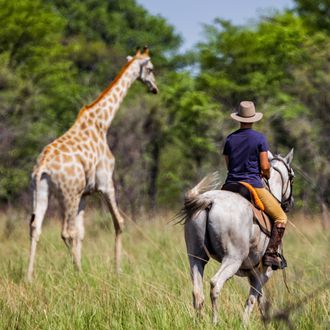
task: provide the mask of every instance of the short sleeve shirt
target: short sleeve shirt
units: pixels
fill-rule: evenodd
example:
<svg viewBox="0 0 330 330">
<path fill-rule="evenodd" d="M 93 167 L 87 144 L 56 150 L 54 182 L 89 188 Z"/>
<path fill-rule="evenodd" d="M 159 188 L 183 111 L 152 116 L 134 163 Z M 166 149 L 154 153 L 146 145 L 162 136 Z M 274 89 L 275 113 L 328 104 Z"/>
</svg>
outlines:
<svg viewBox="0 0 330 330">
<path fill-rule="evenodd" d="M 264 135 L 249 128 L 244 128 L 236 131 L 229 135 L 226 140 L 223 152 L 223 154 L 228 156 L 229 161 L 228 168 L 228 172 L 226 182 L 227 183 L 242 181 L 246 182 L 257 188 L 262 188 L 263 186 L 261 175 L 259 156 L 259 152 L 264 152 L 269 150 L 268 143 Z"/>
</svg>

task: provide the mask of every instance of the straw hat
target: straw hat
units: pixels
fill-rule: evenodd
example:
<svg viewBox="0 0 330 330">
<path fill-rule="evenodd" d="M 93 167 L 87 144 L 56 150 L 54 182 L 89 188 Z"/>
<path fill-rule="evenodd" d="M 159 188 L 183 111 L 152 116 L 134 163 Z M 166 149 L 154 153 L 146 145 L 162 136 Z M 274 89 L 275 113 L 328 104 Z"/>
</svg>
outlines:
<svg viewBox="0 0 330 330">
<path fill-rule="evenodd" d="M 245 123 L 251 123 L 259 121 L 263 116 L 263 114 L 259 112 L 256 112 L 254 103 L 250 101 L 242 101 L 239 107 L 238 112 L 234 113 L 231 114 L 231 116 L 234 120 Z"/>
</svg>

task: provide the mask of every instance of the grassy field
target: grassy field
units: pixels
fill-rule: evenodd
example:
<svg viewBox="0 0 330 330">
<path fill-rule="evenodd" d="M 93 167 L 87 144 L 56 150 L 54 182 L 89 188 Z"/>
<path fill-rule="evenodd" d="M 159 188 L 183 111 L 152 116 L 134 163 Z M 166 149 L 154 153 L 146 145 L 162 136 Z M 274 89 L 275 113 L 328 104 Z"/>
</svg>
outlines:
<svg viewBox="0 0 330 330">
<path fill-rule="evenodd" d="M 27 217 L 14 212 L 0 215 L 0 329 L 214 329 L 210 317 L 209 280 L 219 265 L 213 260 L 206 266 L 205 283 L 206 304 L 203 319 L 196 319 L 192 306 L 191 287 L 188 265 L 184 243 L 182 226 L 167 223 L 172 215 L 160 215 L 153 218 L 140 219 L 136 223 L 128 223 L 125 231 L 123 244 L 124 248 L 122 274 L 118 277 L 113 270 L 113 250 L 114 236 L 112 227 L 106 214 L 93 212 L 86 215 L 86 236 L 83 248 L 83 272 L 79 274 L 74 271 L 68 252 L 60 237 L 60 224 L 54 219 L 45 223 L 37 252 L 36 275 L 34 284 L 26 284 L 25 279 L 29 244 Z M 283 312 L 289 319 L 293 329 L 330 329 L 330 295 L 329 278 L 330 273 L 329 260 L 330 255 L 329 232 L 323 231 L 318 218 L 304 219 L 300 216 L 294 216 L 289 226 L 285 240 L 285 254 L 288 260 L 287 279 L 291 292 L 286 291 L 281 272 L 277 272 L 267 285 L 266 292 L 270 302 L 272 314 Z M 226 283 L 219 299 L 219 306 L 221 322 L 217 327 L 221 329 L 243 329 L 241 317 L 248 291 L 247 279 L 235 277 Z M 256 308 L 252 316 L 250 329 L 259 329 L 265 327 Z M 270 329 L 285 329 L 289 323 L 273 320 L 268 324 Z"/>
</svg>

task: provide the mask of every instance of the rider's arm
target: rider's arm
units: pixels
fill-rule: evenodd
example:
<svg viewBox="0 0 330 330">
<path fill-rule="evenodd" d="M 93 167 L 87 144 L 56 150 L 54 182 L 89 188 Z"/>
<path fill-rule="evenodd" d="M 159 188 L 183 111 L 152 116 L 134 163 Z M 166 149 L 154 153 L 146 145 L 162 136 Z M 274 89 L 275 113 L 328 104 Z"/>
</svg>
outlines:
<svg viewBox="0 0 330 330">
<path fill-rule="evenodd" d="M 266 151 L 264 151 L 259 153 L 260 166 L 261 170 L 261 175 L 267 179 L 269 179 L 270 175 L 270 164 L 268 158 L 268 152 Z"/>
</svg>

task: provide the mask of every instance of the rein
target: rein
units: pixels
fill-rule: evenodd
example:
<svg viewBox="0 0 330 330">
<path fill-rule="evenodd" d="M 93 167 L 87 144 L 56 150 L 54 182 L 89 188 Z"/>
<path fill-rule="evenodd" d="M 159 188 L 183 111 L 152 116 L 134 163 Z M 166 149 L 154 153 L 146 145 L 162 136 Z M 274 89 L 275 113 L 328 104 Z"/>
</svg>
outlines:
<svg viewBox="0 0 330 330">
<path fill-rule="evenodd" d="M 293 190 L 293 185 L 294 173 L 291 167 L 281 158 L 275 156 L 271 159 L 270 163 L 274 160 L 280 161 L 285 167 L 288 173 L 289 180 L 288 181 L 284 191 L 284 180 L 283 175 L 279 168 L 273 165 L 272 168 L 277 172 L 278 172 L 281 178 L 282 186 L 281 202 L 271 191 L 270 186 L 268 181 L 266 178 L 265 181 L 269 191 L 273 196 L 281 205 L 282 208 L 286 213 L 290 211 L 289 210 L 291 202 Z M 287 283 L 287 279 L 285 269 L 283 269 L 283 280 L 285 285 L 288 292 L 291 293 Z M 288 197 L 283 201 L 283 199 L 287 192 L 289 188 L 290 186 L 290 193 Z M 283 254 L 283 246 L 281 243 L 281 249 Z"/>
<path fill-rule="evenodd" d="M 272 168 L 277 172 L 278 172 L 281 178 L 282 186 L 282 193 L 281 200 L 280 200 L 272 193 L 268 180 L 265 180 L 267 186 L 269 191 L 274 197 L 281 205 L 281 206 L 285 212 L 288 212 L 289 210 L 290 203 L 292 198 L 294 173 L 293 172 L 292 168 L 281 158 L 277 157 L 273 157 L 270 162 L 271 162 L 275 160 L 279 161 L 284 165 L 288 172 L 289 179 L 284 190 L 284 186 L 285 184 L 283 175 L 279 168 L 273 165 Z M 283 201 L 283 199 L 287 192 L 289 188 L 290 186 L 290 193 L 288 197 Z"/>
</svg>

